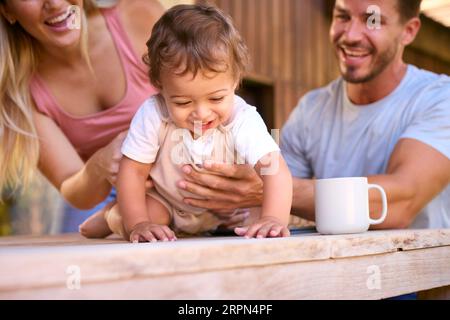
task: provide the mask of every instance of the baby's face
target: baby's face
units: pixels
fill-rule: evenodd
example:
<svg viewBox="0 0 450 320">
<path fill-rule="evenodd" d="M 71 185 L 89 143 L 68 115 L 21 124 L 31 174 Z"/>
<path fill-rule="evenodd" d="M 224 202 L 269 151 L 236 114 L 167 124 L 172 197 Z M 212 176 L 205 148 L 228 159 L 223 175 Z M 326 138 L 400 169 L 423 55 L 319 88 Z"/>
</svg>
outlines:
<svg viewBox="0 0 450 320">
<path fill-rule="evenodd" d="M 215 72 L 198 72 L 194 79 L 192 73 L 181 76 L 171 72 L 165 72 L 162 74 L 161 81 L 162 86 L 161 93 L 166 102 L 169 114 L 172 120 L 178 127 L 187 129 L 194 133 L 203 133 L 208 130 L 216 128 L 221 124 L 226 123 L 230 117 L 233 110 L 235 90 L 237 86 L 237 82 L 234 78 L 231 71 L 217 73 Z M 194 130 L 196 124 L 198 132 Z"/>
</svg>

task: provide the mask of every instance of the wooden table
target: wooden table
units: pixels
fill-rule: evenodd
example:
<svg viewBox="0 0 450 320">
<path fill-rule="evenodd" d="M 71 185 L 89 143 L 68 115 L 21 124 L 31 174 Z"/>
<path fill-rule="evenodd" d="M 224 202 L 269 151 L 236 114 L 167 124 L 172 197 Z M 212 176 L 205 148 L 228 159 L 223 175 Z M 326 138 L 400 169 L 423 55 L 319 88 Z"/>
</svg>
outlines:
<svg viewBox="0 0 450 320">
<path fill-rule="evenodd" d="M 321 236 L 315 233 L 305 233 L 282 239 L 246 240 L 233 237 L 184 239 L 174 243 L 140 244 L 131 244 L 112 239 L 100 240 L 87 240 L 77 235 L 70 235 L 39 237 L 14 237 L 0 238 L 0 299 L 211 299 L 379 299 L 414 292 L 439 288 L 423 295 L 439 298 L 449 297 L 450 273 L 450 230 L 403 230 L 399 231 L 376 231 L 363 234 L 338 236 Z"/>
</svg>

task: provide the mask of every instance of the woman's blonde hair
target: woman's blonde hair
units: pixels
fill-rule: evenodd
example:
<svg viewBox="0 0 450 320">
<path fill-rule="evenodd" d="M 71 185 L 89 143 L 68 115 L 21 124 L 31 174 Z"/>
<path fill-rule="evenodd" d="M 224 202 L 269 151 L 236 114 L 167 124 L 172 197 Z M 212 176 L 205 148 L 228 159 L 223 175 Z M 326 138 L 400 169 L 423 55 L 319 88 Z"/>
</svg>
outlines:
<svg viewBox="0 0 450 320">
<path fill-rule="evenodd" d="M 33 119 L 32 100 L 29 89 L 30 80 L 37 67 L 37 53 L 38 47 L 35 40 L 17 23 L 12 25 L 0 14 L 0 147 L 0 201 L 2 191 L 7 187 L 16 192 L 20 186 L 28 186 L 37 167 L 39 156 L 39 144 Z M 96 9 L 96 3 L 92 0 L 83 0 L 84 8 L 84 14 L 82 14 L 81 35 L 81 46 L 83 53 L 89 64 L 87 44 L 87 21 L 86 16 Z M 4 4 L 5 0 L 0 0 L 0 4 Z"/>
</svg>

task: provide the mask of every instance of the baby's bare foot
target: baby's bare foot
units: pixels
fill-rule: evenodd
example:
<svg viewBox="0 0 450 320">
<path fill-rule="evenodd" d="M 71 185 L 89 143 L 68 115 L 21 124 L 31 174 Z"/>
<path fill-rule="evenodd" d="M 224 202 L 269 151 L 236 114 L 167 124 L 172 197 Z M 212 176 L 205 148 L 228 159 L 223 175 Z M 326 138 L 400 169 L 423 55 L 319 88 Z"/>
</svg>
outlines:
<svg viewBox="0 0 450 320">
<path fill-rule="evenodd" d="M 104 238 L 112 234 L 112 232 L 107 223 L 105 217 L 105 213 L 113 207 L 117 202 L 113 201 L 100 210 L 95 213 L 83 222 L 79 227 L 79 231 L 84 237 L 93 239 L 97 239 Z"/>
</svg>

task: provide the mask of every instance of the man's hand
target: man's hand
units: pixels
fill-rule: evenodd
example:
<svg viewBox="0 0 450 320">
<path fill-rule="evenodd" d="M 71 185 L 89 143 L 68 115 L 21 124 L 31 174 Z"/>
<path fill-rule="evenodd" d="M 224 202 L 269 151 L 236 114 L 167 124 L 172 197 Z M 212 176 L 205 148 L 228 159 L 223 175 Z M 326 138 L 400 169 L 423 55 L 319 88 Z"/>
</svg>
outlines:
<svg viewBox="0 0 450 320">
<path fill-rule="evenodd" d="M 178 187 L 206 199 L 207 200 L 201 200 L 190 198 L 185 198 L 185 203 L 193 206 L 207 209 L 224 214 L 231 212 L 238 208 L 248 208 L 261 206 L 263 195 L 263 182 L 251 165 L 234 165 L 205 162 L 204 167 L 209 173 L 200 173 L 194 170 L 191 166 L 187 165 L 182 168 L 187 180 L 178 182 Z"/>
</svg>

